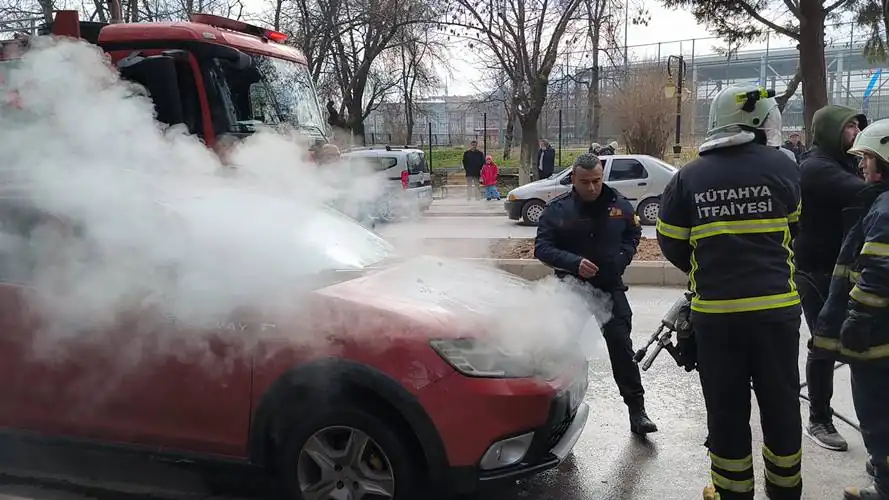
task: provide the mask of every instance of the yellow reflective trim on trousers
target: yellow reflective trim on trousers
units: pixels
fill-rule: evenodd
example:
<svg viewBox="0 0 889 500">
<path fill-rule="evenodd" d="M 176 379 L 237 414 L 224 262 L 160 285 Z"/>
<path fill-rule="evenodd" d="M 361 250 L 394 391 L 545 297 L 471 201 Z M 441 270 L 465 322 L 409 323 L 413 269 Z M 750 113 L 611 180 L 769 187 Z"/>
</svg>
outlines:
<svg viewBox="0 0 889 500">
<path fill-rule="evenodd" d="M 656 225 L 656 231 L 664 236 L 679 240 L 688 240 L 691 229 L 689 228 L 671 225 L 658 218 Z"/>
<path fill-rule="evenodd" d="M 764 459 L 776 466 L 784 468 L 788 468 L 796 466 L 801 462 L 802 454 L 801 450 L 790 455 L 782 456 L 777 455 L 766 446 L 762 445 L 762 454 Z"/>
<path fill-rule="evenodd" d="M 882 308 L 889 306 L 889 299 L 861 290 L 857 285 L 852 288 L 849 294 L 850 297 L 860 303 L 871 307 Z"/>
<path fill-rule="evenodd" d="M 753 469 L 753 459 L 751 454 L 742 459 L 729 459 L 720 457 L 710 452 L 709 455 L 712 465 L 720 469 L 731 472 L 742 472 Z"/>
<path fill-rule="evenodd" d="M 801 200 L 797 206 L 796 210 L 795 210 L 789 214 L 787 218 L 789 223 L 794 223 L 798 222 L 801 215 L 802 204 Z"/>
<path fill-rule="evenodd" d="M 882 243 L 876 242 L 865 242 L 860 253 L 861 256 L 870 256 L 889 257 L 889 244 Z"/>
<path fill-rule="evenodd" d="M 795 291 L 774 295 L 722 300 L 704 300 L 693 298 L 691 306 L 692 310 L 704 313 L 734 313 L 766 310 L 792 306 L 800 303 L 799 293 Z"/>
<path fill-rule="evenodd" d="M 691 228 L 690 239 L 695 240 L 725 234 L 753 234 L 775 232 L 789 230 L 787 218 L 775 218 L 773 219 L 756 219 L 732 221 L 720 221 L 704 224 Z"/>
<path fill-rule="evenodd" d="M 876 359 L 889 358 L 889 344 L 873 346 L 862 352 L 853 351 L 842 346 L 841 341 L 838 339 L 820 336 L 816 334 L 813 338 L 813 343 L 816 347 L 827 350 L 838 352 L 850 358 L 865 360 L 872 360 Z"/>
<path fill-rule="evenodd" d="M 788 226 L 788 228 L 784 231 L 784 238 L 782 242 L 782 246 L 788 252 L 788 256 L 786 261 L 789 269 L 789 277 L 788 281 L 790 292 L 796 292 L 797 290 L 796 282 L 794 278 L 795 272 L 794 258 L 793 260 L 794 253 L 791 247 L 791 234 Z"/>
<path fill-rule="evenodd" d="M 755 486 L 754 478 L 747 480 L 731 480 L 711 470 L 711 478 L 714 486 L 737 493 L 746 493 L 754 490 Z"/>
<path fill-rule="evenodd" d="M 854 284 L 858 284 L 860 282 L 861 276 L 861 272 L 850 272 L 849 275 L 849 281 Z"/>
<path fill-rule="evenodd" d="M 849 266 L 838 264 L 834 267 L 832 276 L 840 278 L 848 276 L 850 272 Z"/>
<path fill-rule="evenodd" d="M 782 476 L 768 469 L 765 469 L 765 477 L 766 481 L 780 488 L 793 488 L 797 486 L 801 483 L 801 472 L 798 472 L 790 476 Z"/>
</svg>

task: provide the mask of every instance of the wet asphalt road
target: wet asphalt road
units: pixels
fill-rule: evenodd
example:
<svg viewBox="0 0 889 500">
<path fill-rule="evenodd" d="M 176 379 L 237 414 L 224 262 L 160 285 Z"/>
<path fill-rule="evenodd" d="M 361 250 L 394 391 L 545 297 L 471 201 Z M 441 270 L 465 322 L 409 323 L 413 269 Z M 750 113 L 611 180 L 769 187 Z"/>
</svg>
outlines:
<svg viewBox="0 0 889 500">
<path fill-rule="evenodd" d="M 571 457 L 558 469 L 493 490 L 484 491 L 469 500 L 621 500 L 644 499 L 684 500 L 701 498 L 701 490 L 708 481 L 708 460 L 703 443 L 706 437 L 706 417 L 697 377 L 677 367 L 665 352 L 643 376 L 648 412 L 661 429 L 647 441 L 632 437 L 628 429 L 627 414 L 612 378 L 604 345 L 601 354 L 592 362 L 590 388 L 586 398 L 592 409 L 587 426 Z M 22 467 L 31 468 L 38 460 L 42 471 L 66 479 L 76 475 L 82 484 L 85 476 L 94 489 L 33 482 L 29 479 L 0 475 L 0 499 L 6 494 L 44 500 L 81 500 L 87 498 L 140 500 L 147 497 L 206 498 L 211 497 L 195 475 L 174 467 L 132 459 L 112 461 L 98 454 L 90 455 L 38 457 L 38 451 L 25 453 L 0 450 L 0 474 L 22 474 Z M 850 442 L 850 450 L 845 453 L 830 452 L 817 447 L 804 437 L 804 499 L 840 499 L 842 486 L 868 483 L 864 468 L 865 453 L 860 436 L 854 429 L 839 421 L 836 426 Z M 658 324 L 661 316 L 681 293 L 679 289 L 635 287 L 630 292 L 634 313 L 634 344 L 644 342 Z M 833 408 L 856 421 L 851 399 L 848 367 L 837 370 Z M 763 498 L 762 460 L 757 453 L 762 439 L 754 404 L 753 428 L 758 498 Z M 800 341 L 800 367 L 803 372 L 807 332 L 803 330 Z M 808 410 L 805 401 L 800 401 L 804 420 Z"/>
</svg>

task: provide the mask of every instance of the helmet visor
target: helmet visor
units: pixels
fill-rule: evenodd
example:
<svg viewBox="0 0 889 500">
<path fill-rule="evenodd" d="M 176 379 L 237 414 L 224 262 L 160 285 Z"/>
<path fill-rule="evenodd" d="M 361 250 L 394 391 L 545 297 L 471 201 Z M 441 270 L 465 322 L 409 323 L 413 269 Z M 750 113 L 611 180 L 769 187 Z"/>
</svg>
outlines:
<svg viewBox="0 0 889 500">
<path fill-rule="evenodd" d="M 775 147 L 781 146 L 783 143 L 782 129 L 783 123 L 781 112 L 777 106 L 769 111 L 766 117 L 763 121 L 762 128 L 765 133 L 767 145 Z"/>
</svg>

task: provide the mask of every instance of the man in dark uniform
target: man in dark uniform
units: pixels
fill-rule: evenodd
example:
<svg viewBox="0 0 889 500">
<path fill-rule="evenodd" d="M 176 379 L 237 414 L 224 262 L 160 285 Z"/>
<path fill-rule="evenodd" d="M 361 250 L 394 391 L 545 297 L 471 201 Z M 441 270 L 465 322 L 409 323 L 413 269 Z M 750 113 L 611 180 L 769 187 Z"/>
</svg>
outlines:
<svg viewBox="0 0 889 500">
<path fill-rule="evenodd" d="M 848 231 L 840 251 L 830 284 L 829 295 L 816 323 L 813 339 L 814 350 L 832 362 L 836 360 L 847 362 L 851 370 L 853 399 L 865 446 L 871 456 L 874 484 L 866 488 L 845 488 L 844 498 L 848 500 L 889 500 L 889 398 L 885 389 L 889 381 L 889 323 L 886 318 L 889 307 L 889 120 L 880 120 L 867 127 L 858 135 L 850 152 L 862 156 L 865 173 L 870 185 L 859 193 L 853 206 L 843 213 Z"/>
<path fill-rule="evenodd" d="M 829 105 L 816 111 L 813 120 L 813 133 L 814 147 L 801 156 L 800 173 L 801 195 L 805 209 L 800 219 L 799 233 L 794 243 L 795 261 L 797 268 L 796 280 L 806 321 L 811 332 L 828 294 L 832 272 L 843 240 L 842 211 L 852 203 L 857 193 L 866 186 L 860 175 L 857 159 L 848 152 L 860 128 L 866 127 L 866 118 L 857 111 L 843 106 Z M 834 426 L 831 405 L 834 375 L 834 362 L 830 359 L 821 359 L 812 349 L 810 340 L 806 368 L 809 398 L 809 422 L 803 432 L 822 448 L 842 452 L 848 449 L 848 444 Z"/>
<path fill-rule="evenodd" d="M 627 289 L 622 280 L 623 273 L 634 257 L 642 234 L 640 223 L 629 201 L 603 183 L 603 168 L 597 156 L 588 153 L 577 156 L 572 169 L 572 190 L 552 200 L 540 217 L 535 247 L 535 257 L 555 270 L 558 277 L 573 276 L 610 295 L 613 303 L 610 319 L 603 328 L 614 377 L 621 395 L 629 409 L 631 432 L 641 435 L 658 431 L 657 427 L 647 416 L 644 405 L 644 394 L 639 368 L 634 362 L 631 335 L 632 311 L 625 293 Z"/>
<path fill-rule="evenodd" d="M 800 213 L 799 172 L 796 163 L 776 148 L 781 144 L 781 116 L 772 92 L 750 85 L 730 86 L 716 95 L 711 105 L 708 138 L 700 148 L 700 157 L 676 172 L 662 195 L 657 231 L 659 244 L 666 259 L 688 274 L 693 295 L 691 321 L 697 342 L 697 364 L 707 409 L 712 483 L 722 500 L 754 499 L 754 480 L 750 420 L 751 407 L 750 386 L 752 381 L 760 409 L 763 432 L 766 490 L 771 500 L 801 499 L 801 429 L 798 358 L 801 305 L 795 284 L 790 245 Z"/>
</svg>

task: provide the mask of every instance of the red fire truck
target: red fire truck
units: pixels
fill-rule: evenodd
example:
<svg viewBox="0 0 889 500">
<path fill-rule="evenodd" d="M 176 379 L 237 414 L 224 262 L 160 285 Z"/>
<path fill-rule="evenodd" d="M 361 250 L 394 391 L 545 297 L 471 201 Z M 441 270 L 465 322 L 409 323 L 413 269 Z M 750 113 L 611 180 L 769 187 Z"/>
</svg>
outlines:
<svg viewBox="0 0 889 500">
<path fill-rule="evenodd" d="M 210 147 L 214 148 L 232 138 L 243 137 L 255 132 L 258 124 L 292 127 L 312 140 L 318 149 L 328 141 L 328 131 L 304 55 L 285 43 L 287 36 L 281 33 L 227 18 L 206 14 L 193 14 L 188 22 L 121 23 L 101 23 L 80 21 L 78 11 L 57 11 L 52 23 L 44 27 L 41 34 L 79 38 L 98 46 L 109 55 L 123 78 L 144 85 L 154 101 L 158 120 L 167 124 L 183 124 Z M 27 36 L 5 41 L 0 49 L 0 67 L 13 65 L 21 50 L 27 50 L 29 43 Z M 14 93 L 5 92 L 7 104 L 18 105 Z"/>
</svg>

